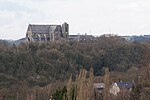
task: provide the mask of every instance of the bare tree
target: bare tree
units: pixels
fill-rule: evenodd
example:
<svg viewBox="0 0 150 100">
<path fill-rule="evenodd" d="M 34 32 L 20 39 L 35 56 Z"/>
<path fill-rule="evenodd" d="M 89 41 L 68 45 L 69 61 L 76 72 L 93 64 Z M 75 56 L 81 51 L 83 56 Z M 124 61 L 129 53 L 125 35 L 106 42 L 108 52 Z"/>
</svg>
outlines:
<svg viewBox="0 0 150 100">
<path fill-rule="evenodd" d="M 103 100 L 109 100 L 109 89 L 110 85 L 109 72 L 109 68 L 105 68 L 105 73 L 104 80 L 105 86 L 104 93 Z"/>
</svg>

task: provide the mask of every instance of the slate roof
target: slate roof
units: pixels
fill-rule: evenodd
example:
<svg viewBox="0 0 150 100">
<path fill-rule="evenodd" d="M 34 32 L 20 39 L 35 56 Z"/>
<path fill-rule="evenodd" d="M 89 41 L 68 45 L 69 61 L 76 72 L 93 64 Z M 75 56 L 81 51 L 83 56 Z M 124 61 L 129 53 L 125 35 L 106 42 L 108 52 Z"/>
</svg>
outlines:
<svg viewBox="0 0 150 100">
<path fill-rule="evenodd" d="M 32 24 L 28 25 L 31 27 L 31 30 L 33 34 L 42 34 L 49 33 L 62 32 L 61 25 L 30 25 Z"/>
<path fill-rule="evenodd" d="M 133 87 L 134 85 L 134 83 L 132 82 L 116 82 L 116 84 L 117 84 L 119 88 L 125 88 L 129 89 Z"/>
</svg>

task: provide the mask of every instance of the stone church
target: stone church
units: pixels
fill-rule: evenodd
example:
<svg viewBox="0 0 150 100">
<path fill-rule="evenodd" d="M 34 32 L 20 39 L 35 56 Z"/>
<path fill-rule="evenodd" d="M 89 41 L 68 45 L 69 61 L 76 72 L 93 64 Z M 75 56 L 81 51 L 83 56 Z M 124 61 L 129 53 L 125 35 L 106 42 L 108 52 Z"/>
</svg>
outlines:
<svg viewBox="0 0 150 100">
<path fill-rule="evenodd" d="M 29 24 L 26 34 L 26 40 L 30 42 L 31 41 L 48 41 L 63 40 L 68 40 L 69 36 L 69 24 L 67 24 L 66 22 L 61 25 L 37 25 Z"/>
</svg>

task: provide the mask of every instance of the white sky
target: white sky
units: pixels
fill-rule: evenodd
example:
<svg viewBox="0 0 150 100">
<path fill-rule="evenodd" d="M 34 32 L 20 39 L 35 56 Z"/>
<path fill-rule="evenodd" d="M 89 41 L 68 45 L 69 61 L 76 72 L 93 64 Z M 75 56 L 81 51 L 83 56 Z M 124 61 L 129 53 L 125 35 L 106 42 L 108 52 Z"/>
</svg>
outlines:
<svg viewBox="0 0 150 100">
<path fill-rule="evenodd" d="M 29 23 L 34 24 L 62 24 L 63 22 L 67 22 L 70 26 L 70 34 L 76 34 L 78 33 L 85 34 L 85 33 L 94 35 L 98 36 L 109 32 L 120 35 L 137 35 L 150 34 L 150 0 L 0 0 L 0 39 L 18 39 L 24 37 L 26 33 L 27 27 Z"/>
</svg>

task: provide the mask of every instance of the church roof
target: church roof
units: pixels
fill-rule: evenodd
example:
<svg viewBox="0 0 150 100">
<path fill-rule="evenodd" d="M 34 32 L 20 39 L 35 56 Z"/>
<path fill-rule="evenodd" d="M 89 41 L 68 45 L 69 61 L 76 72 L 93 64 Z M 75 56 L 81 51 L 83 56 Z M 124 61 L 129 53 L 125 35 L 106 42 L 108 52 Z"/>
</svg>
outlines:
<svg viewBox="0 0 150 100">
<path fill-rule="evenodd" d="M 28 25 L 31 27 L 31 30 L 33 34 L 42 34 L 49 33 L 62 32 L 61 25 L 30 25 L 32 24 Z"/>
</svg>

